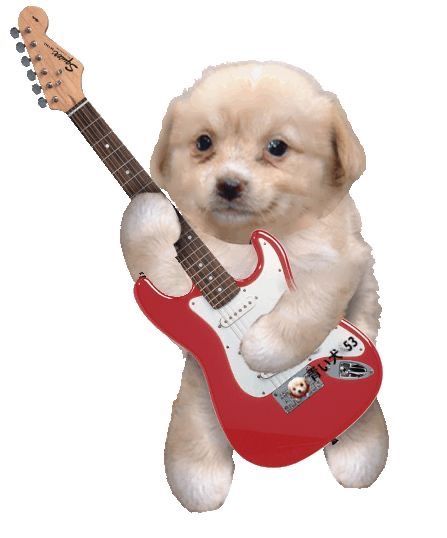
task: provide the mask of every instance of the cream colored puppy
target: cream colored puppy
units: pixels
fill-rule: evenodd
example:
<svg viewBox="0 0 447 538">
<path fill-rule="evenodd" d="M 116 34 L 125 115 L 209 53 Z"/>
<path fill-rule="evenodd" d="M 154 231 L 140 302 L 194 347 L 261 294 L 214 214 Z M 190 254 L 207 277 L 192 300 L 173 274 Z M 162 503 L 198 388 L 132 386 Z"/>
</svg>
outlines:
<svg viewBox="0 0 447 538">
<path fill-rule="evenodd" d="M 280 239 L 288 254 L 297 285 L 296 291 L 286 293 L 271 313 L 260 318 L 246 334 L 242 343 L 243 356 L 251 368 L 260 371 L 279 371 L 298 363 L 311 354 L 344 315 L 375 341 L 380 310 L 370 248 L 361 237 L 359 215 L 347 190 L 366 168 L 364 152 L 335 96 L 324 91 L 311 76 L 293 67 L 276 63 L 243 62 L 208 69 L 193 87 L 170 103 L 151 162 L 151 171 L 158 184 L 167 190 L 180 209 L 228 271 L 236 278 L 246 277 L 255 266 L 255 256 L 249 241 L 251 232 L 257 228 L 266 229 Z M 183 505 L 191 511 L 214 510 L 224 502 L 231 483 L 233 471 L 232 450 L 215 416 L 204 378 L 193 357 L 187 356 L 179 395 L 174 405 L 165 451 L 166 473 L 171 489 Z M 175 259 L 174 245 L 180 231 L 178 220 L 168 201 L 159 194 L 140 194 L 132 200 L 123 217 L 122 245 L 125 258 L 134 280 L 142 270 L 163 291 L 172 295 L 185 294 L 192 284 Z M 334 477 L 345 487 L 368 487 L 378 477 L 386 461 L 388 442 L 386 426 L 379 405 L 376 401 L 359 421 L 341 436 L 338 443 L 325 448 L 326 457 Z"/>
</svg>

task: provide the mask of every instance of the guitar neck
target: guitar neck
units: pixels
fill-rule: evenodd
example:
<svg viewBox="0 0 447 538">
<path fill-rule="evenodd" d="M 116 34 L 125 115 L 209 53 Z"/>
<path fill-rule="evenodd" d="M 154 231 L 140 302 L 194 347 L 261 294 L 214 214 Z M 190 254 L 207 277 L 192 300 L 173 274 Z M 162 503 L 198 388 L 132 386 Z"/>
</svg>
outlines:
<svg viewBox="0 0 447 538">
<path fill-rule="evenodd" d="M 145 192 L 165 194 L 158 186 L 107 124 L 87 99 L 83 99 L 66 113 L 129 197 Z M 180 213 L 176 209 L 181 225 L 181 234 L 175 245 L 179 262 L 213 308 L 221 308 L 238 294 L 239 288 L 234 280 L 218 261 Z"/>
</svg>

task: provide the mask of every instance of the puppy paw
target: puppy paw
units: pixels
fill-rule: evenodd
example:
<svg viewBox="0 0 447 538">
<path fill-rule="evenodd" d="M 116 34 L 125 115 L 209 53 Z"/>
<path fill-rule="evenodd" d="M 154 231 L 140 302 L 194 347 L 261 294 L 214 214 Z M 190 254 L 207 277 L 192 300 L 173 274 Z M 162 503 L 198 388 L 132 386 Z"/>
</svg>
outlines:
<svg viewBox="0 0 447 538">
<path fill-rule="evenodd" d="M 272 320 L 270 315 L 266 315 L 259 319 L 247 332 L 244 336 L 241 347 L 241 352 L 249 367 L 254 370 L 260 372 L 275 372 L 285 370 L 297 363 L 297 356 L 293 348 L 284 341 Z"/>
<path fill-rule="evenodd" d="M 124 213 L 122 221 L 122 241 L 126 242 L 126 240 L 137 241 L 141 239 L 148 239 L 152 238 L 158 241 L 164 241 L 170 244 L 175 243 L 179 237 L 180 233 L 180 224 L 174 209 L 168 199 L 162 193 L 142 193 L 133 198 Z"/>
<path fill-rule="evenodd" d="M 204 512 L 218 509 L 224 502 L 228 494 L 232 481 L 234 466 L 232 459 L 215 459 L 204 456 L 201 460 L 185 458 L 166 458 L 166 476 L 172 492 L 182 505 L 191 512 Z"/>
</svg>

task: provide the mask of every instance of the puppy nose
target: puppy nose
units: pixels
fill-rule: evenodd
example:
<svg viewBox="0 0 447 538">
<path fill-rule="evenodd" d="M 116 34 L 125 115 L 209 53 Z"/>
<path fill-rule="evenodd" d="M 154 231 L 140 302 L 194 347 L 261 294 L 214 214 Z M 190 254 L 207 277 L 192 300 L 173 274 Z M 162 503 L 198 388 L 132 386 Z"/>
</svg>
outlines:
<svg viewBox="0 0 447 538">
<path fill-rule="evenodd" d="M 243 184 L 238 179 L 230 178 L 223 178 L 219 180 L 218 179 L 217 188 L 218 195 L 224 198 L 229 201 L 234 199 L 240 197 L 244 188 Z"/>
</svg>

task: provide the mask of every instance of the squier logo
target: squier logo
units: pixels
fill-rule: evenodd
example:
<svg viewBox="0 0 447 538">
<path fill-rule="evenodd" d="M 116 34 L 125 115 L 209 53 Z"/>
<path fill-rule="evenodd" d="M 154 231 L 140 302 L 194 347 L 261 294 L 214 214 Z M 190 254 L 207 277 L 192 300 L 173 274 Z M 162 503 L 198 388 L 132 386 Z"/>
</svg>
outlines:
<svg viewBox="0 0 447 538">
<path fill-rule="evenodd" d="M 73 62 L 73 57 L 69 58 L 69 59 L 64 56 L 59 50 L 46 43 L 44 43 L 46 47 L 48 47 L 51 51 L 52 49 L 52 54 L 57 58 L 62 61 L 66 64 L 65 69 L 70 72 L 73 72 L 74 68 L 78 69 L 78 66 L 74 63 Z"/>
</svg>

